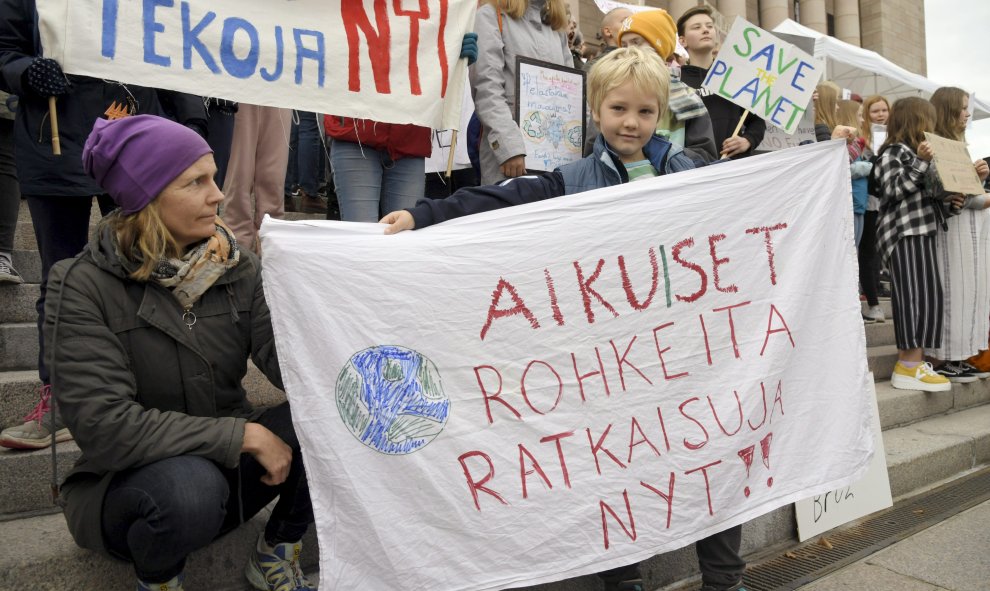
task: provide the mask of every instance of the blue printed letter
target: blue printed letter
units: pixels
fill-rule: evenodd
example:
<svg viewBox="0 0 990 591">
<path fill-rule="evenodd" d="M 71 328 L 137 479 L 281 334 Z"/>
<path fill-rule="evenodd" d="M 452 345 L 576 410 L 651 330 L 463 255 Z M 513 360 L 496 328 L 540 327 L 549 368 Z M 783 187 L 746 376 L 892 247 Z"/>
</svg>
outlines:
<svg viewBox="0 0 990 591">
<path fill-rule="evenodd" d="M 155 34 L 159 32 L 164 32 L 165 26 L 155 20 L 155 11 L 158 6 L 172 7 L 174 4 L 174 0 L 144 0 L 143 4 L 144 46 L 144 62 L 166 67 L 171 65 L 170 57 L 160 55 L 155 53 Z"/>
<path fill-rule="evenodd" d="M 318 87 L 323 88 L 325 80 L 325 43 L 323 33 L 319 31 L 294 29 L 294 36 L 296 47 L 296 55 L 295 84 L 301 84 L 302 80 L 303 59 L 313 59 L 317 61 L 318 67 Z M 302 40 L 303 35 L 314 37 L 317 43 L 317 49 L 315 50 L 304 47 Z"/>
<path fill-rule="evenodd" d="M 114 59 L 117 29 L 118 0 L 104 0 L 103 9 L 102 50 L 101 52 L 104 57 Z"/>
<path fill-rule="evenodd" d="M 284 54 L 284 49 L 283 30 L 281 26 L 275 25 L 276 54 L 275 72 L 270 71 L 265 67 L 260 68 L 260 74 L 263 80 L 270 82 L 277 80 L 281 75 L 283 70 Z"/>
<path fill-rule="evenodd" d="M 231 17 L 224 20 L 221 43 L 220 58 L 225 70 L 234 77 L 244 79 L 252 76 L 257 68 L 260 52 L 258 31 L 251 23 L 244 19 L 235 17 Z M 248 34 L 250 46 L 247 55 L 243 58 L 239 58 L 234 52 L 234 38 L 238 30 L 243 30 Z"/>
<path fill-rule="evenodd" d="M 183 41 L 183 67 L 188 70 L 192 68 L 191 59 L 192 49 L 195 49 L 209 70 L 215 74 L 221 74 L 219 67 L 207 48 L 198 37 L 202 32 L 217 16 L 214 12 L 208 11 L 201 20 L 194 28 L 190 27 L 191 23 L 189 6 L 189 2 L 183 1 L 181 5 L 181 10 Z"/>
</svg>

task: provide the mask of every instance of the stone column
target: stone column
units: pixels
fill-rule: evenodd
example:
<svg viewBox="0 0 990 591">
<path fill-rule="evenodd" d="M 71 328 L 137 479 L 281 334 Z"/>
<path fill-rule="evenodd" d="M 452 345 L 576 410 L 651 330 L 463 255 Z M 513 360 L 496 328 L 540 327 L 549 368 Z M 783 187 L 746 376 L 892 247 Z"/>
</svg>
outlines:
<svg viewBox="0 0 990 591">
<path fill-rule="evenodd" d="M 789 17 L 787 0 L 761 0 L 759 4 L 760 6 L 760 24 L 761 28 L 770 31 Z"/>
<path fill-rule="evenodd" d="M 689 9 L 699 5 L 698 0 L 670 0 L 668 11 L 676 22 L 683 13 Z"/>
<path fill-rule="evenodd" d="M 738 15 L 747 20 L 747 11 L 746 0 L 718 0 L 718 10 L 724 17 L 730 27 Z"/>
<path fill-rule="evenodd" d="M 823 34 L 827 34 L 827 23 L 825 5 L 825 0 L 801 0 L 799 5 L 800 13 L 800 23 Z"/>
<path fill-rule="evenodd" d="M 859 4 L 858 0 L 835 0 L 834 4 L 835 10 L 835 37 L 842 41 L 857 46 L 861 46 L 859 19 Z"/>
</svg>

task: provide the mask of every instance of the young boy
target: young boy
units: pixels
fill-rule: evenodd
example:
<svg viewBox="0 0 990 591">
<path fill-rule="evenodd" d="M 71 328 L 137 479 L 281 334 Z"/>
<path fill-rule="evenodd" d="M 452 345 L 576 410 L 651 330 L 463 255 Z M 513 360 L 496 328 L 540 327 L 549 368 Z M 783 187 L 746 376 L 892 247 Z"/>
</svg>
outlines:
<svg viewBox="0 0 990 591">
<path fill-rule="evenodd" d="M 689 53 L 689 63 L 681 68 L 681 80 L 689 86 L 699 90 L 712 122 L 715 143 L 723 157 L 739 157 L 751 155 L 753 151 L 763 140 L 767 124 L 759 117 L 751 113 L 747 115 L 744 125 L 739 135 L 733 136 L 734 130 L 746 110 L 720 96 L 709 94 L 701 86 L 714 60 L 718 42 L 711 7 L 706 5 L 691 8 L 683 13 L 677 21 L 677 33 L 681 44 Z"/>
<path fill-rule="evenodd" d="M 421 200 L 415 208 L 389 213 L 380 222 L 388 225 L 385 234 L 429 226 L 456 217 L 585 191 L 694 168 L 692 161 L 676 146 L 654 134 L 659 120 L 667 108 L 670 78 L 668 69 L 655 51 L 629 47 L 614 50 L 599 58 L 588 77 L 588 97 L 593 119 L 601 130 L 591 155 L 542 175 L 514 178 L 497 185 L 461 189 L 446 199 Z M 643 591 L 643 584 L 637 563 L 600 573 L 607 591 Z"/>
<path fill-rule="evenodd" d="M 636 48 L 617 49 L 600 58 L 588 75 L 588 96 L 593 118 L 601 131 L 591 155 L 538 176 L 519 177 L 500 184 L 462 189 L 445 199 L 421 200 L 416 207 L 388 214 L 380 222 L 390 225 L 384 231 L 388 234 L 424 227 L 457 217 L 594 189 L 694 168 L 692 161 L 678 147 L 653 134 L 659 119 L 666 109 L 670 77 L 666 66 L 653 51 L 646 52 Z"/>
<path fill-rule="evenodd" d="M 679 66 L 671 66 L 672 72 L 667 112 L 661 118 L 656 133 L 675 144 L 683 146 L 685 153 L 698 167 L 719 159 L 713 134 L 712 123 L 702 98 L 693 89 L 678 78 Z M 652 48 L 668 65 L 672 64 L 675 53 L 677 34 L 674 20 L 664 9 L 638 11 L 623 22 L 618 38 L 621 47 L 637 46 L 647 50 Z"/>
</svg>

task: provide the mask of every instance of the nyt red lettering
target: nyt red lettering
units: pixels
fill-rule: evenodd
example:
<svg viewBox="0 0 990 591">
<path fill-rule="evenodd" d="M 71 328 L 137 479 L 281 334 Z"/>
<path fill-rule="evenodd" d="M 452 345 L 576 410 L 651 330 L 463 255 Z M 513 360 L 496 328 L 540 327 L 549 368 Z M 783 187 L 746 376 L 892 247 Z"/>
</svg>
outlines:
<svg viewBox="0 0 990 591">
<path fill-rule="evenodd" d="M 360 47 L 362 38 L 367 46 L 368 54 L 376 90 L 380 94 L 391 94 L 391 21 L 388 14 L 388 2 L 384 0 L 373 0 L 375 25 L 372 24 L 363 2 L 341 2 L 341 13 L 348 45 L 348 89 L 353 92 L 361 91 L 361 60 Z M 419 64 L 420 22 L 431 18 L 427 0 L 419 0 L 417 9 L 403 9 L 403 0 L 391 0 L 392 10 L 395 16 L 409 18 L 408 75 L 411 95 L 422 95 Z M 441 73 L 441 97 L 445 96 L 449 76 L 444 35 L 448 13 L 448 0 L 439 0 L 439 33 L 437 37 L 437 64 Z"/>
</svg>

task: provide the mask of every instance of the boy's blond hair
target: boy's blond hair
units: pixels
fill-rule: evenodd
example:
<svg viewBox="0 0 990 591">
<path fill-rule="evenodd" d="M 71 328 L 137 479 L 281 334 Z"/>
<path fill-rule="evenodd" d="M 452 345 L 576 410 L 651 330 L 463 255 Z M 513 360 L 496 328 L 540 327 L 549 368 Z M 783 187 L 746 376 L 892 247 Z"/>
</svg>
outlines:
<svg viewBox="0 0 990 591">
<path fill-rule="evenodd" d="M 656 95 L 659 106 L 659 117 L 665 112 L 668 104 L 670 77 L 668 68 L 655 51 L 645 51 L 637 47 L 618 48 L 598 58 L 588 75 L 588 101 L 593 113 L 598 113 L 606 95 L 616 88 L 628 82 L 632 82 L 635 88 L 644 93 Z"/>
</svg>

